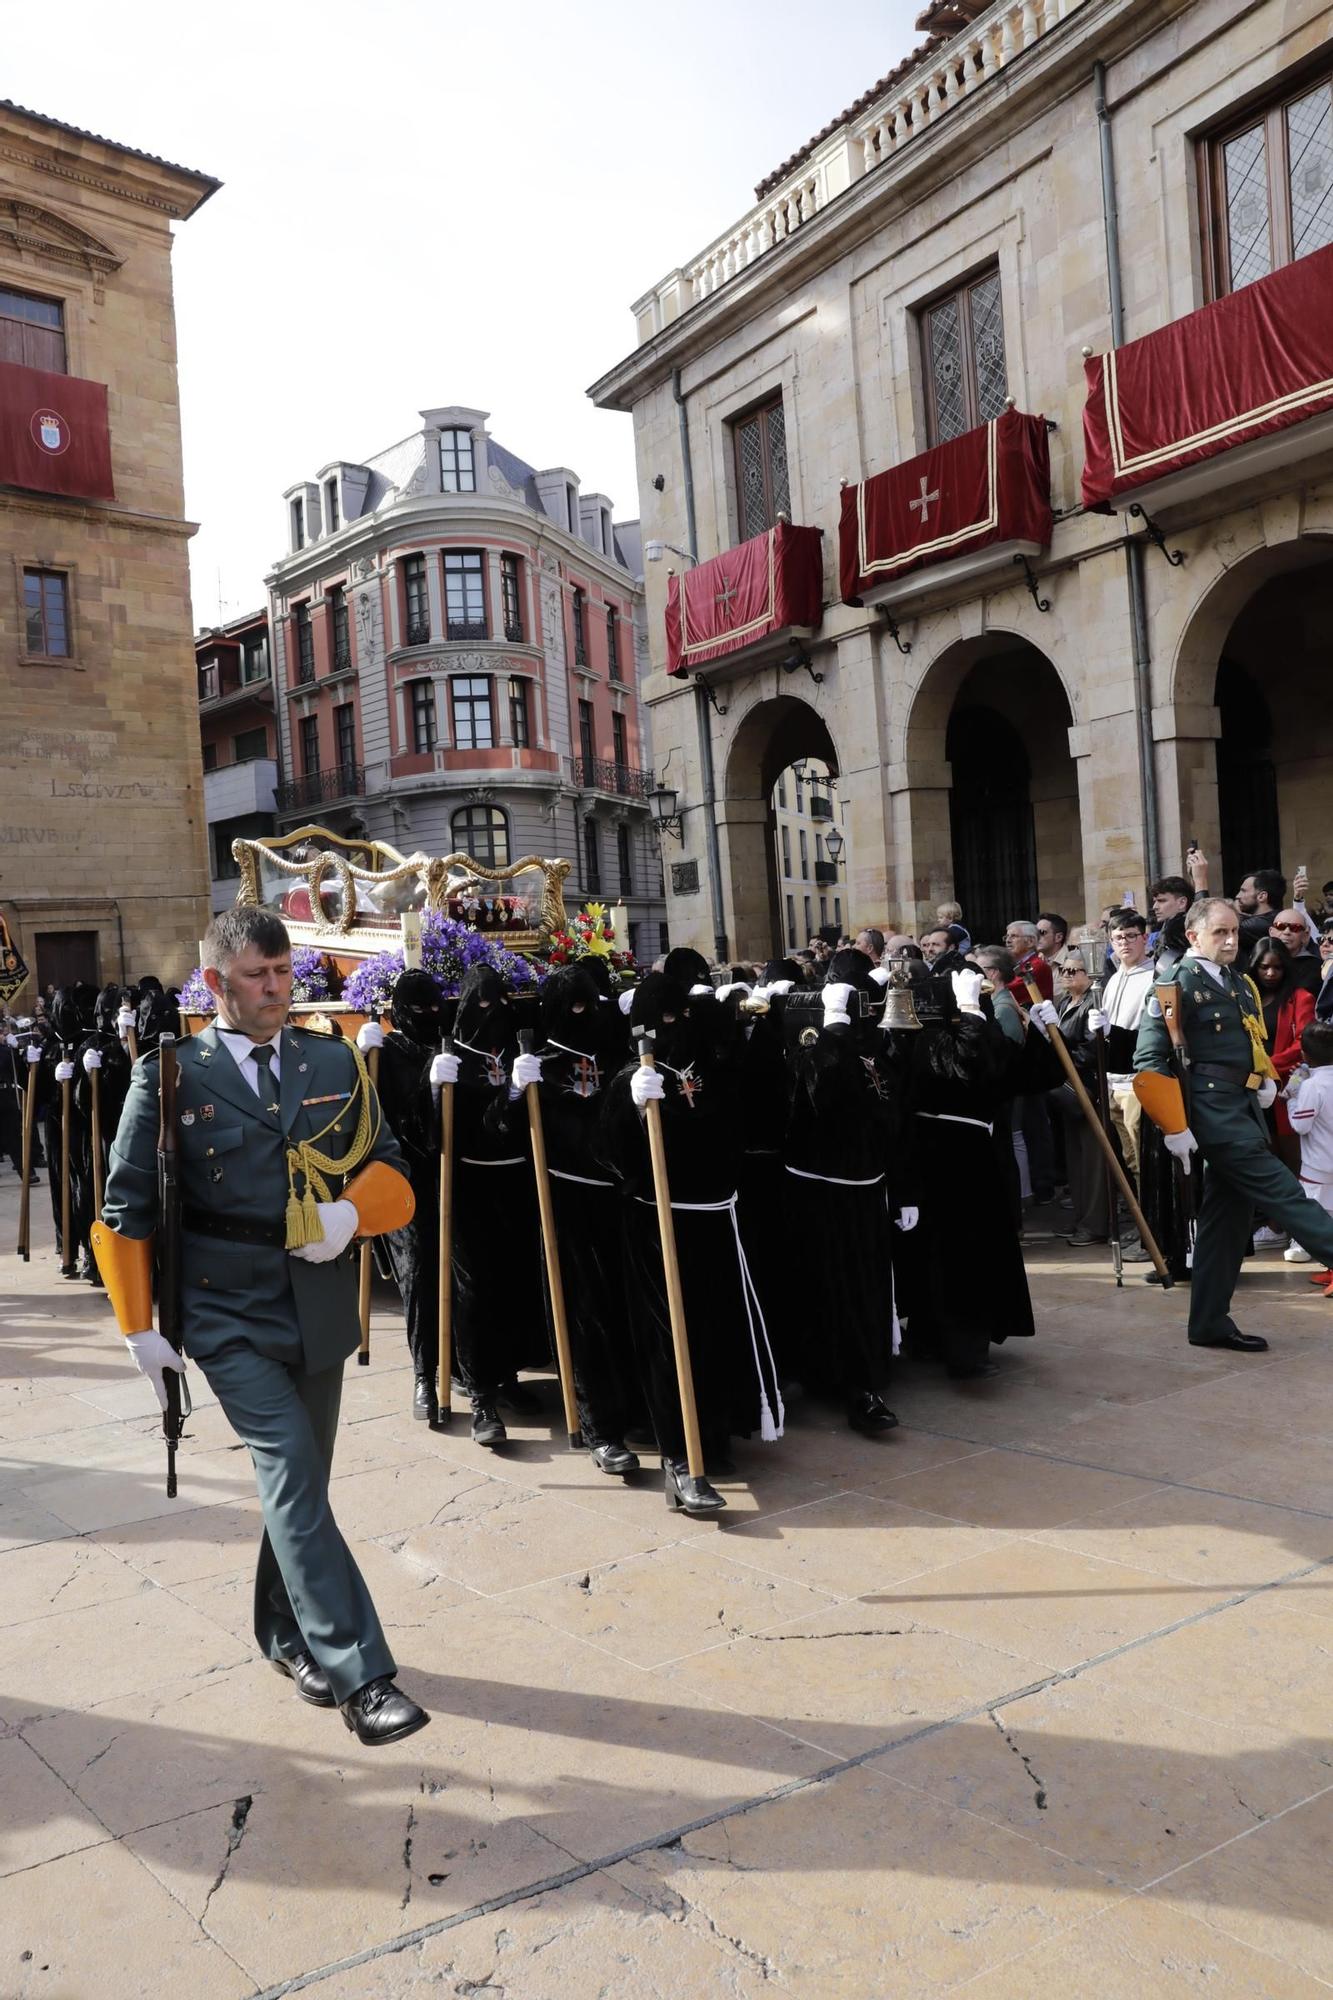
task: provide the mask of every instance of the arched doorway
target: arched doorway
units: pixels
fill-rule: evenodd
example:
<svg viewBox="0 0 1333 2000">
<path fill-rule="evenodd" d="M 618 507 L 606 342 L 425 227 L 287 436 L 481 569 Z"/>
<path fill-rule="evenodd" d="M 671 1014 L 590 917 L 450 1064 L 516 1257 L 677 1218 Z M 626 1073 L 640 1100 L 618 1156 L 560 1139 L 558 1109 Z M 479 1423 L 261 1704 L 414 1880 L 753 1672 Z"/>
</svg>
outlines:
<svg viewBox="0 0 1333 2000">
<path fill-rule="evenodd" d="M 953 891 L 978 939 L 998 940 L 1011 917 L 1038 909 L 1038 890 L 1035 830 L 1028 753 L 1020 732 L 1001 711 L 980 702 L 974 706 L 955 707 L 946 736 L 946 754 L 951 770 L 950 815 L 954 870 Z"/>
<path fill-rule="evenodd" d="M 787 826 L 795 863 L 800 829 L 805 825 L 811 882 L 816 841 L 824 839 L 810 810 L 811 799 L 829 799 L 841 771 L 837 751 L 823 716 L 806 702 L 787 695 L 756 703 L 739 722 L 728 752 L 722 789 L 725 805 L 724 893 L 730 907 L 729 929 L 737 958 L 764 958 L 788 947 L 788 915 L 779 857 L 781 826 Z M 793 766 L 807 764 L 798 815 Z M 799 932 L 804 915 L 803 903 L 796 902 L 793 909 L 794 927 Z M 811 788 L 809 780 L 816 770 L 833 782 Z M 787 808 L 779 812 L 779 779 L 785 779 Z"/>
</svg>

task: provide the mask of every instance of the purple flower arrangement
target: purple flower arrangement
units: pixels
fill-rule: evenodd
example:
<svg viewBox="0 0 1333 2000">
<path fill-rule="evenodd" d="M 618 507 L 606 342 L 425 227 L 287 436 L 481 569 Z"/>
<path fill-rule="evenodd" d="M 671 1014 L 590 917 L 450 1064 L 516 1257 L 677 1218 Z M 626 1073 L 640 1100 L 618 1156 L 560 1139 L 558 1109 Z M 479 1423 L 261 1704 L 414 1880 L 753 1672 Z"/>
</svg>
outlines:
<svg viewBox="0 0 1333 2000">
<path fill-rule="evenodd" d="M 293 1001 L 299 1003 L 313 1003 L 328 1000 L 332 993 L 328 964 L 324 954 L 314 947 L 296 946 L 292 949 Z M 181 987 L 180 1007 L 183 1013 L 210 1015 L 215 1011 L 215 998 L 203 980 L 202 967 L 195 967 Z"/>
<path fill-rule="evenodd" d="M 482 933 L 438 911 L 424 914 L 421 927 L 421 967 L 434 978 L 443 998 L 457 995 L 466 970 L 480 963 L 494 967 L 515 989 L 536 985 L 543 975 L 529 959 L 506 949 L 495 937 Z M 371 1014 L 387 1011 L 395 982 L 404 969 L 402 946 L 363 960 L 344 980 L 342 998 L 350 1010 Z"/>
</svg>

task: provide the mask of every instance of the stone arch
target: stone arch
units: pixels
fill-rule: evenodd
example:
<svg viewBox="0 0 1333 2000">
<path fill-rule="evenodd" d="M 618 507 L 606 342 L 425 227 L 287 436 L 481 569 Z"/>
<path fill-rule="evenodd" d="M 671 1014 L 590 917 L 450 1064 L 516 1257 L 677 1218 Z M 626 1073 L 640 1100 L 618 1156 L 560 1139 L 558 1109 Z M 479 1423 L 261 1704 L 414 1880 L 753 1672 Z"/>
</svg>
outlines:
<svg viewBox="0 0 1333 2000">
<path fill-rule="evenodd" d="M 775 849 L 772 795 L 780 773 L 803 756 L 823 761 L 835 778 L 841 767 L 836 745 L 824 716 L 812 704 L 792 695 L 782 694 L 754 701 L 734 722 L 718 774 L 725 922 L 735 957 L 766 957 L 784 935 Z"/>
</svg>

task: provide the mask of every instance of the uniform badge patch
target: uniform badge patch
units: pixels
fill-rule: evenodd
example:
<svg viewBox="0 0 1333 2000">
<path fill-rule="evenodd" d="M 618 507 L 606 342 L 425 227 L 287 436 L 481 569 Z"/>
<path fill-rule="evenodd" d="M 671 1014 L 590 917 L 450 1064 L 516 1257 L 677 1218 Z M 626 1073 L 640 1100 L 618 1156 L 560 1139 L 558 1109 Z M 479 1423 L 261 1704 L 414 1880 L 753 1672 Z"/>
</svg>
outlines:
<svg viewBox="0 0 1333 2000">
<path fill-rule="evenodd" d="M 215 1113 L 213 1104 L 205 1104 L 200 1109 L 199 1116 L 206 1122 L 213 1120 Z"/>
<path fill-rule="evenodd" d="M 188 1127 L 192 1126 L 195 1121 L 195 1114 L 190 1111 L 184 1111 L 180 1117 L 181 1126 Z"/>
</svg>

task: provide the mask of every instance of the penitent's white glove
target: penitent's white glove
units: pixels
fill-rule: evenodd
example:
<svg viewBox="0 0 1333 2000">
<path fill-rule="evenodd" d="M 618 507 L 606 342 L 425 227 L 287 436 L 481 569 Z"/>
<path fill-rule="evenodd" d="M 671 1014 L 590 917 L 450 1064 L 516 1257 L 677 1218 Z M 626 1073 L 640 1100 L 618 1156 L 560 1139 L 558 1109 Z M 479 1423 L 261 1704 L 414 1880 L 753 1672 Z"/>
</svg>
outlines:
<svg viewBox="0 0 1333 2000">
<path fill-rule="evenodd" d="M 433 1093 L 438 1093 L 443 1086 L 456 1084 L 459 1076 L 460 1062 L 458 1056 L 452 1053 L 438 1053 L 432 1059 L 429 1074 L 429 1082 Z"/>
<path fill-rule="evenodd" d="M 1198 1150 L 1197 1142 L 1192 1132 L 1188 1128 L 1182 1132 L 1163 1135 L 1166 1148 L 1179 1163 L 1187 1176 L 1191 1172 L 1190 1155 Z"/>
<path fill-rule="evenodd" d="M 1089 1010 L 1086 1020 L 1088 1033 L 1092 1035 L 1102 1035 L 1106 1033 L 1108 1025 L 1107 1015 L 1099 1009 L 1094 1008 Z"/>
<path fill-rule="evenodd" d="M 86 1073 L 91 1074 L 101 1069 L 103 1065 L 101 1053 L 96 1048 L 90 1048 L 83 1053 L 82 1064 Z"/>
<path fill-rule="evenodd" d="M 715 989 L 716 996 L 720 1001 L 738 993 L 747 995 L 751 994 L 753 989 L 745 982 L 738 981 L 725 984 Z"/>
<path fill-rule="evenodd" d="M 630 1087 L 632 1099 L 638 1109 L 643 1110 L 649 1101 L 661 1101 L 665 1094 L 664 1080 L 660 1071 L 640 1065 L 632 1074 Z"/>
<path fill-rule="evenodd" d="M 974 1015 L 981 1013 L 980 1000 L 983 977 L 980 971 L 970 968 L 954 970 L 951 974 L 951 983 L 955 1001 L 961 1012 Z"/>
<path fill-rule="evenodd" d="M 385 1036 L 382 1029 L 377 1022 L 367 1021 L 358 1031 L 355 1039 L 357 1048 L 364 1055 L 383 1048 Z"/>
<path fill-rule="evenodd" d="M 872 981 L 882 987 L 887 986 L 891 975 L 882 965 L 872 967 L 869 975 Z"/>
<path fill-rule="evenodd" d="M 75 1076 L 75 1065 L 71 1062 L 61 1060 L 55 1067 L 54 1075 L 57 1082 L 62 1083 L 73 1080 Z"/>
<path fill-rule="evenodd" d="M 322 1241 L 305 1245 L 290 1252 L 293 1257 L 312 1264 L 319 1264 L 332 1261 L 342 1254 L 355 1235 L 359 1222 L 358 1210 L 351 1201 L 343 1199 L 329 1203 L 321 1202 L 317 1204 L 317 1211 L 325 1234 Z"/>
<path fill-rule="evenodd" d="M 766 990 L 769 997 L 778 996 L 784 996 L 792 991 L 793 981 L 786 979 L 780 979 L 769 984 Z"/>
<path fill-rule="evenodd" d="M 531 1085 L 540 1083 L 542 1074 L 542 1061 L 537 1055 L 530 1053 L 520 1053 L 515 1059 L 511 1073 L 511 1082 L 513 1087 L 520 1092 Z"/>
<path fill-rule="evenodd" d="M 163 1411 L 167 1408 L 167 1397 L 164 1382 L 165 1369 L 171 1368 L 183 1376 L 185 1372 L 185 1360 L 157 1330 L 151 1329 L 126 1336 L 126 1344 L 140 1372 L 151 1381 Z"/>
<path fill-rule="evenodd" d="M 18 1048 L 18 1037 L 14 1032 L 8 1032 L 5 1037 L 5 1045 L 12 1050 Z"/>
<path fill-rule="evenodd" d="M 621 992 L 617 998 L 617 1004 L 622 1015 L 628 1017 L 632 1009 L 634 997 L 634 989 L 630 988 Z"/>
<path fill-rule="evenodd" d="M 919 1219 L 919 1209 L 914 1206 L 904 1206 L 900 1210 L 896 1219 L 896 1227 L 905 1232 L 909 1232 L 917 1226 Z"/>
<path fill-rule="evenodd" d="M 1272 1078 L 1265 1078 L 1260 1084 L 1256 1093 L 1258 1103 L 1261 1109 L 1267 1110 L 1275 1101 L 1278 1089 L 1277 1083 Z"/>
<path fill-rule="evenodd" d="M 128 1031 L 136 1027 L 136 1014 L 134 1009 L 127 1005 L 122 1005 L 118 1011 L 117 1018 L 117 1029 L 122 1039 Z"/>
<path fill-rule="evenodd" d="M 1042 1000 L 1033 1004 L 1028 1018 L 1045 1039 L 1049 1039 L 1050 1028 L 1058 1027 L 1059 1018 L 1058 1011 L 1052 1001 Z"/>
<path fill-rule="evenodd" d="M 854 989 L 850 983 L 835 982 L 824 986 L 820 992 L 825 1026 L 850 1024 L 849 1006 Z"/>
<path fill-rule="evenodd" d="M 34 1065 L 40 1062 L 42 1058 L 41 1046 L 34 1042 L 30 1042 L 26 1051 L 27 1060 L 30 1065 Z"/>
<path fill-rule="evenodd" d="M 689 990 L 689 997 L 706 997 L 713 998 L 716 994 L 716 990 L 712 985 L 701 982 L 692 986 Z"/>
</svg>

